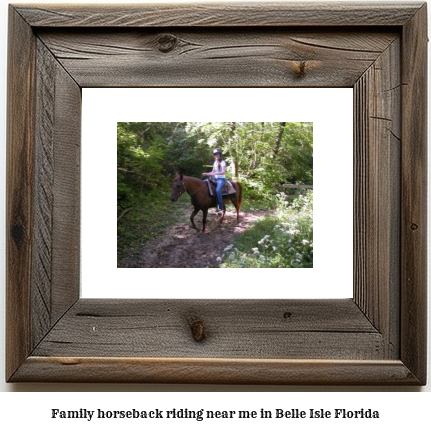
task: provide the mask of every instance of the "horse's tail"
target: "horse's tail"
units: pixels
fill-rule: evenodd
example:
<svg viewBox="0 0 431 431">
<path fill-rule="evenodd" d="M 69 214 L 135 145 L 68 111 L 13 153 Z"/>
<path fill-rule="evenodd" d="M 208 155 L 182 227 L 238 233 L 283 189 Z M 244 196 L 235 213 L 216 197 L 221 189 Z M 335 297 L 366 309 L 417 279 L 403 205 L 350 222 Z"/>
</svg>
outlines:
<svg viewBox="0 0 431 431">
<path fill-rule="evenodd" d="M 234 182 L 236 187 L 236 199 L 238 206 L 238 212 L 239 212 L 242 202 L 242 186 L 240 182 L 235 180 Z"/>
</svg>

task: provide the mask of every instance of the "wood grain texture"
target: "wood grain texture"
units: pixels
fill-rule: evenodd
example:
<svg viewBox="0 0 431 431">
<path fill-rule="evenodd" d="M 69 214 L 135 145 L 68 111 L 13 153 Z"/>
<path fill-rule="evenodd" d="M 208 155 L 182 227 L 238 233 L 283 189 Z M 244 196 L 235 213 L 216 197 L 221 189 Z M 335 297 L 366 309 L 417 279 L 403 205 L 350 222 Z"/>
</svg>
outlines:
<svg viewBox="0 0 431 431">
<path fill-rule="evenodd" d="M 308 2 L 300 3 L 279 2 L 259 4 L 247 3 L 214 3 L 208 2 L 191 4 L 161 4 L 140 6 L 131 4 L 119 5 L 50 5 L 34 6 L 16 5 L 17 10 L 31 26 L 40 27 L 175 27 L 274 26 L 374 26 L 401 26 L 413 17 L 422 3 L 411 2 L 395 3 L 342 2 L 314 3 Z"/>
<path fill-rule="evenodd" d="M 292 358 L 385 359 L 384 339 L 363 314 L 352 300 L 279 301 L 264 301 L 242 300 L 232 301 L 214 300 L 210 301 L 200 300 L 94 300 L 82 299 L 75 305 L 38 346 L 33 353 L 39 356 L 115 356 L 192 357 L 196 355 L 200 357 L 258 358 Z M 190 327 L 190 320 L 199 321 L 205 334 L 204 341 L 198 344 Z M 112 343 L 114 339 L 119 340 L 118 344 Z"/>
<path fill-rule="evenodd" d="M 79 261 L 80 179 L 79 173 L 80 157 L 80 135 L 75 133 L 80 127 L 80 89 L 45 46 L 37 39 L 36 86 L 35 161 L 34 188 L 35 192 L 34 209 L 34 223 L 32 279 L 32 298 L 34 306 L 32 312 L 32 329 L 33 345 L 37 344 L 63 314 L 79 297 Z"/>
<path fill-rule="evenodd" d="M 11 22 L 8 82 L 9 97 L 8 120 L 8 224 L 11 236 L 8 242 L 8 272 L 7 287 L 8 303 L 18 305 L 8 309 L 8 328 L 15 328 L 8 332 L 7 342 L 9 354 L 6 375 L 10 374 L 29 354 L 62 315 L 79 297 L 79 242 L 80 180 L 79 176 L 80 138 L 80 89 L 49 51 L 34 35 L 30 27 L 11 9 Z"/>
<path fill-rule="evenodd" d="M 81 181 L 80 174 L 81 134 L 76 132 L 81 130 L 81 89 L 58 62 L 55 77 L 55 100 L 54 109 L 55 117 L 54 140 L 55 145 L 53 173 L 54 177 L 53 190 L 54 198 L 52 210 L 53 216 L 52 234 L 53 238 L 52 253 L 52 273 L 51 318 L 53 323 L 63 315 L 79 297 L 80 281 L 80 193 Z"/>
<path fill-rule="evenodd" d="M 389 356 L 395 358 L 399 356 L 399 339 L 397 331 L 392 330 L 399 318 L 399 271 L 400 249 L 400 185 L 401 131 L 400 112 L 401 100 L 400 37 L 394 41 L 364 73 L 355 85 L 354 100 L 356 122 L 355 126 L 354 205 L 354 248 L 355 300 L 362 310 L 381 333 L 388 337 Z"/>
<path fill-rule="evenodd" d="M 264 360 L 205 358 L 132 358 L 74 357 L 32 357 L 28 358 L 14 377 L 15 381 L 58 382 L 106 382 L 109 375 L 109 381 L 115 383 L 136 382 L 159 383 L 184 383 L 231 384 L 314 385 L 397 385 L 402 386 L 419 384 L 416 378 L 400 360 L 382 360 L 295 360 L 283 359 Z"/>
<path fill-rule="evenodd" d="M 32 142 L 34 131 L 34 81 L 35 41 L 31 29 L 14 10 L 10 10 L 9 19 L 8 67 L 7 132 L 7 183 L 6 214 L 7 261 L 6 278 L 7 289 L 6 296 L 7 304 L 6 323 L 7 327 L 6 342 L 7 355 L 6 364 L 6 375 L 9 376 L 28 356 L 32 348 L 30 315 L 31 311 L 31 282 L 33 197 L 33 151 Z"/>
<path fill-rule="evenodd" d="M 324 384 L 372 384 L 418 385 L 426 383 L 426 5 L 413 3 L 375 4 L 349 2 L 321 4 L 248 4 L 73 6 L 10 6 L 8 82 L 7 307 L 7 354 L 6 377 L 7 381 L 69 381 Z M 228 301 L 172 300 L 96 301 L 79 299 L 79 204 L 81 87 L 156 86 L 352 86 L 355 93 L 355 249 L 354 300 L 300 301 Z"/>
<path fill-rule="evenodd" d="M 403 153 L 401 170 L 402 174 L 401 197 L 402 201 L 401 220 L 401 232 L 402 236 L 401 255 L 401 358 L 422 381 L 426 378 L 426 362 L 427 338 L 426 325 L 422 325 L 418 322 L 426 320 L 427 310 L 426 304 L 427 298 L 427 160 L 427 101 L 424 89 L 427 82 L 427 8 L 425 4 L 403 29 L 403 41 L 404 51 L 402 73 L 403 90 L 402 95 L 402 149 Z"/>
<path fill-rule="evenodd" d="M 36 128 L 35 153 L 34 218 L 36 226 L 34 233 L 34 250 L 32 258 L 32 301 L 33 305 L 32 316 L 32 344 L 35 345 L 42 339 L 52 326 L 51 315 L 52 269 L 53 200 L 54 174 L 54 129 L 55 115 L 51 108 L 54 104 L 55 98 L 55 86 L 52 82 L 56 73 L 56 62 L 49 52 L 41 43 L 36 41 L 37 45 L 36 70 L 36 87 L 38 92 L 36 100 L 35 119 Z"/>
<path fill-rule="evenodd" d="M 326 31 L 314 32 L 299 30 L 256 29 L 252 31 L 245 29 L 210 29 L 190 31 L 173 30 L 169 31 L 110 31 L 55 32 L 43 30 L 38 32 L 39 36 L 64 67 L 82 87 L 111 87 L 182 86 L 253 87 L 257 86 L 276 87 L 282 86 L 297 87 L 352 87 L 366 69 L 368 69 L 397 36 L 395 32 L 360 32 Z"/>
</svg>

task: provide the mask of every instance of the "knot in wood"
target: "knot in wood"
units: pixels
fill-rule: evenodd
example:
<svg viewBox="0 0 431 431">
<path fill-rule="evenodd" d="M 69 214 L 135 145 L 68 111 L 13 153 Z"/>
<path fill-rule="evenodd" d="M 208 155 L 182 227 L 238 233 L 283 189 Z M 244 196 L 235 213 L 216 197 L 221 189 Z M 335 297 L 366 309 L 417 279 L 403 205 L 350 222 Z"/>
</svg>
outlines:
<svg viewBox="0 0 431 431">
<path fill-rule="evenodd" d="M 306 72 L 307 65 L 306 61 L 302 61 L 295 64 L 293 69 L 298 79 L 305 77 L 307 70 Z"/>
<path fill-rule="evenodd" d="M 20 245 L 24 240 L 26 235 L 25 234 L 25 229 L 23 225 L 19 223 L 12 225 L 11 230 L 11 235 L 16 244 Z"/>
<path fill-rule="evenodd" d="M 322 63 L 321 61 L 313 60 L 304 60 L 300 61 L 290 61 L 288 62 L 288 66 L 294 74 L 297 79 L 302 79 L 306 77 L 309 73 L 313 69 L 321 67 Z"/>
<path fill-rule="evenodd" d="M 193 315 L 189 315 L 188 317 L 187 315 L 187 321 L 189 325 L 192 335 L 193 339 L 197 342 L 201 342 L 205 340 L 206 336 L 206 329 L 202 320 Z"/>
<path fill-rule="evenodd" d="M 418 225 L 416 223 L 412 223 L 411 226 L 411 230 L 417 230 L 418 229 Z"/>
<path fill-rule="evenodd" d="M 177 45 L 179 40 L 176 36 L 169 34 L 163 34 L 165 35 L 160 35 L 157 40 L 158 47 L 159 51 L 164 52 L 162 53 L 167 53 L 173 50 Z"/>
</svg>

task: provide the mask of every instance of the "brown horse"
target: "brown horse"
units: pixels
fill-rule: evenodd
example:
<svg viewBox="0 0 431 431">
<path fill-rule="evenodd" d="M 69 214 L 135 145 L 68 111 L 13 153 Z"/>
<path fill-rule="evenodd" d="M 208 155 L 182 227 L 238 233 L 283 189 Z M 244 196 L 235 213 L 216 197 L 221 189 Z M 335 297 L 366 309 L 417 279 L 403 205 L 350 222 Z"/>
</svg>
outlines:
<svg viewBox="0 0 431 431">
<path fill-rule="evenodd" d="M 190 220 L 194 229 L 198 230 L 194 222 L 194 217 L 201 209 L 203 213 L 203 227 L 202 231 L 205 232 L 205 227 L 208 210 L 211 207 L 215 207 L 215 199 L 209 195 L 207 183 L 200 179 L 180 174 L 176 174 L 173 184 L 173 188 L 170 200 L 174 202 L 186 191 L 191 197 L 191 201 L 194 208 L 190 216 Z M 232 181 L 236 190 L 234 197 L 223 199 L 223 209 L 221 214 L 220 223 L 222 222 L 226 211 L 225 202 L 229 200 L 234 204 L 237 214 L 237 222 L 239 219 L 239 214 L 241 205 L 242 193 L 242 185 L 237 181 Z"/>
</svg>

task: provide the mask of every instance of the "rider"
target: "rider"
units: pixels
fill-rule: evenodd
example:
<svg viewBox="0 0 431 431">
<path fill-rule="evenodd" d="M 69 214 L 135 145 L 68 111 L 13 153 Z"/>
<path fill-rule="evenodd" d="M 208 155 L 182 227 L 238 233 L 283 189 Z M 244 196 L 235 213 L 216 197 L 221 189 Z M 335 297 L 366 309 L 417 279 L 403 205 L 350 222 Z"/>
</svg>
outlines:
<svg viewBox="0 0 431 431">
<path fill-rule="evenodd" d="M 217 148 L 213 150 L 214 162 L 213 169 L 211 172 L 201 174 L 204 176 L 214 176 L 217 183 L 216 189 L 217 203 L 217 212 L 223 211 L 222 189 L 226 181 L 225 170 L 226 172 L 226 162 L 222 158 L 221 150 Z"/>
</svg>

